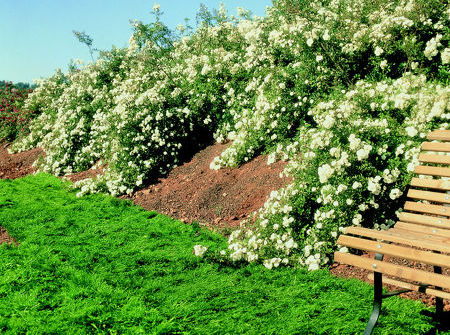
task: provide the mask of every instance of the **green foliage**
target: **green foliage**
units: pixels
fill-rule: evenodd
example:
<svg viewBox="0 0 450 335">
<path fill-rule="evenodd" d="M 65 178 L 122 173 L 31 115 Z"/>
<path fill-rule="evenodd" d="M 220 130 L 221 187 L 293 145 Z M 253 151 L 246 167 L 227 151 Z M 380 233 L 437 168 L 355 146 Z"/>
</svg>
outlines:
<svg viewBox="0 0 450 335">
<path fill-rule="evenodd" d="M 245 334 L 358 334 L 363 330 L 371 309 L 371 286 L 356 280 L 345 280 L 331 277 L 326 269 L 312 273 L 301 269 L 285 268 L 270 271 L 259 265 L 250 264 L 231 267 L 215 262 L 207 262 L 194 256 L 192 250 L 194 244 L 203 243 L 215 252 L 226 244 L 223 238 L 197 226 L 189 226 L 155 213 L 144 211 L 128 202 L 104 195 L 90 195 L 78 199 L 67 183 L 52 176 L 40 174 L 16 180 L 0 180 L 0 222 L 18 242 L 18 246 L 2 244 L 0 250 L 0 332 L 4 334 L 33 333 L 111 334 L 124 333 L 166 334 L 170 333 L 213 334 L 236 333 Z M 375 334 L 422 334 L 432 327 L 431 318 L 420 314 L 425 305 L 395 297 L 385 301 L 380 322 Z"/>
<path fill-rule="evenodd" d="M 163 23 L 160 18 L 164 13 L 160 11 L 158 6 L 154 6 L 153 13 L 155 17 L 155 22 L 145 24 L 141 21 L 135 20 L 130 21 L 133 29 L 133 37 L 139 48 L 143 48 L 146 44 L 150 44 L 154 46 L 154 50 L 161 51 L 167 51 L 173 49 L 173 45 L 177 38 L 176 34 Z"/>
<path fill-rule="evenodd" d="M 73 30 L 73 33 L 79 42 L 87 46 L 91 57 L 92 61 L 94 61 L 93 55 L 93 51 L 94 49 L 92 48 L 93 40 L 89 35 L 84 32 L 77 31 Z"/>
</svg>

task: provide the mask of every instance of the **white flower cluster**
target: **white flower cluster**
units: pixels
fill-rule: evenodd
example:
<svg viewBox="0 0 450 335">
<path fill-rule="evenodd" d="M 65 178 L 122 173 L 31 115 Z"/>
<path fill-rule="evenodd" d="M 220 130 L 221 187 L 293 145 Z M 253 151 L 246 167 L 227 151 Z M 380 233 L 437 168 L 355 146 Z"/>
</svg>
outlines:
<svg viewBox="0 0 450 335">
<path fill-rule="evenodd" d="M 437 55 L 438 55 L 438 48 L 443 45 L 440 42 L 443 36 L 441 34 L 437 34 L 436 36 L 431 39 L 426 43 L 426 47 L 424 51 L 424 56 L 430 60 Z"/>
<path fill-rule="evenodd" d="M 200 245 L 195 245 L 193 249 L 195 256 L 199 257 L 203 257 L 208 248 L 204 246 Z"/>
<path fill-rule="evenodd" d="M 257 219 L 259 224 L 255 231 L 251 229 L 239 229 L 234 231 L 230 236 L 228 249 L 230 259 L 234 261 L 245 260 L 249 262 L 260 261 L 268 268 L 277 267 L 281 264 L 293 264 L 295 252 L 299 245 L 295 240 L 291 226 L 294 222 L 292 206 L 285 203 L 285 200 L 297 193 L 292 183 L 285 188 L 272 192 L 264 207 L 254 214 L 254 216 L 241 223 L 242 226 L 249 224 L 252 220 Z M 275 222 L 271 221 L 273 215 L 276 215 L 280 219 Z"/>
<path fill-rule="evenodd" d="M 106 114 L 112 107 L 112 95 L 106 84 L 105 80 L 120 80 L 121 73 L 111 72 L 109 68 L 110 64 L 101 59 L 94 64 L 90 64 L 81 70 L 75 70 L 65 75 L 59 73 L 43 82 L 27 102 L 42 113 L 33 123 L 29 135 L 16 141 L 12 147 L 13 151 L 21 151 L 36 146 L 42 147 L 46 153 L 39 166 L 40 170 L 58 175 L 69 174 L 77 171 L 84 170 L 94 165 L 105 153 L 104 147 L 108 144 L 108 136 L 105 132 Z M 123 51 L 113 50 L 110 55 L 117 60 L 123 57 Z"/>
</svg>

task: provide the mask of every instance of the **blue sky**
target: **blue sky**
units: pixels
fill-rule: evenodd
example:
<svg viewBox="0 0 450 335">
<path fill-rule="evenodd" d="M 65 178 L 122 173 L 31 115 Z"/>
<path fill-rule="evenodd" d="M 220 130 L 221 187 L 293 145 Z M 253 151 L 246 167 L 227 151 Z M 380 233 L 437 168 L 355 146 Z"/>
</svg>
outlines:
<svg viewBox="0 0 450 335">
<path fill-rule="evenodd" d="M 87 48 L 78 42 L 71 30 L 84 31 L 93 38 L 95 47 L 99 49 L 110 49 L 113 44 L 121 48 L 126 45 L 131 33 L 129 19 L 137 19 L 147 23 L 153 20 L 151 13 L 154 4 L 159 3 L 164 14 L 161 20 L 173 29 L 180 23 L 184 23 L 184 18 L 189 18 L 192 25 L 195 25 L 195 16 L 202 2 L 210 9 L 219 8 L 220 2 L 224 3 L 230 14 L 236 14 L 236 7 L 243 7 L 252 11 L 255 15 L 264 16 L 266 6 L 272 6 L 272 0 L 161 0 L 157 1 L 147 0 L 0 0 L 0 80 L 7 80 L 15 82 L 32 82 L 34 78 L 49 77 L 58 67 L 65 71 L 70 60 L 76 58 L 88 61 L 90 57 Z"/>
</svg>

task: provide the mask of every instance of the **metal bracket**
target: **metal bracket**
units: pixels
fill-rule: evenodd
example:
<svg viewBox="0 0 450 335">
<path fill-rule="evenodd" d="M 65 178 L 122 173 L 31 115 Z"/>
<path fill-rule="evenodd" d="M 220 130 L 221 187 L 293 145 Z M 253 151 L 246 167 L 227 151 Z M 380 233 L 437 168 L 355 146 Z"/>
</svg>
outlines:
<svg viewBox="0 0 450 335">
<path fill-rule="evenodd" d="M 407 289 L 403 289 L 405 290 L 402 290 L 390 292 L 383 294 L 383 299 L 386 298 L 387 298 L 398 295 L 404 293 L 412 291 L 413 290 Z"/>
</svg>

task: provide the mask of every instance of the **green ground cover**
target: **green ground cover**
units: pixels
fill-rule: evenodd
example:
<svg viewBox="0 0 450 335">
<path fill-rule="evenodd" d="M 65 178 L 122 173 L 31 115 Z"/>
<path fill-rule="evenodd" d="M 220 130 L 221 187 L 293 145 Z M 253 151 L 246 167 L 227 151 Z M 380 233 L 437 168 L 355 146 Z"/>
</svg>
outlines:
<svg viewBox="0 0 450 335">
<path fill-rule="evenodd" d="M 194 226 L 186 225 L 162 215 L 145 211 L 129 202 L 98 194 L 77 198 L 66 183 L 50 175 L 41 174 L 16 180 L 0 180 L 0 222 L 21 245 L 0 245 L 0 334 L 11 334 L 227 334 L 361 334 L 370 311 L 371 299 L 371 286 L 356 280 L 345 280 L 332 277 L 326 269 L 312 272 L 287 267 L 270 270 L 255 264 L 228 266 L 196 257 L 192 254 L 193 246 L 200 243 L 218 251 L 226 245 L 225 238 Z M 418 334 L 426 332 L 430 327 L 430 317 L 419 314 L 425 307 L 420 303 L 395 297 L 385 302 L 377 334 Z"/>
</svg>

